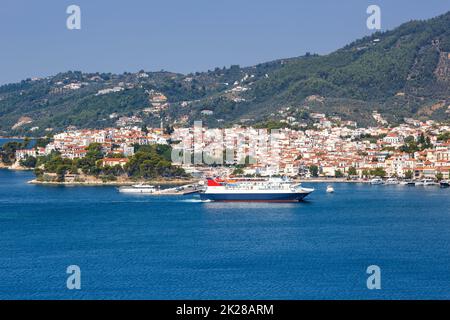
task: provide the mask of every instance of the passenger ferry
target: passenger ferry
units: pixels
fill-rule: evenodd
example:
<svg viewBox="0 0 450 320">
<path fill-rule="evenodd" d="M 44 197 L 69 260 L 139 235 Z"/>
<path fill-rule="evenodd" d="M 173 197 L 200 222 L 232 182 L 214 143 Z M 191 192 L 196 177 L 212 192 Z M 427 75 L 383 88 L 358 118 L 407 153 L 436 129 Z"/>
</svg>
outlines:
<svg viewBox="0 0 450 320">
<path fill-rule="evenodd" d="M 200 193 L 201 200 L 221 201 L 250 202 L 297 202 L 302 200 L 315 190 L 311 188 L 305 188 L 298 184 L 293 183 L 291 180 L 282 178 L 271 178 L 265 179 L 261 178 L 249 179 L 242 178 L 236 179 L 225 180 L 218 178 L 208 178 L 206 190 Z"/>
<path fill-rule="evenodd" d="M 126 193 L 130 193 L 147 194 L 151 194 L 156 192 L 157 190 L 154 186 L 148 185 L 140 184 L 138 185 L 127 186 L 121 187 L 119 188 L 119 192 Z"/>
</svg>

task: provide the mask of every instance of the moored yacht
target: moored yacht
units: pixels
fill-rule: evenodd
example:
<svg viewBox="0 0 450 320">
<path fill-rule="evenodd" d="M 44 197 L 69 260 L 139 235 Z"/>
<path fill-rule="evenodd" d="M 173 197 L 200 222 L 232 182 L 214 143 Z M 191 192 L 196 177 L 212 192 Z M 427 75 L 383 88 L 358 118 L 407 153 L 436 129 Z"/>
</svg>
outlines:
<svg viewBox="0 0 450 320">
<path fill-rule="evenodd" d="M 388 178 L 385 183 L 387 185 L 395 185 L 399 184 L 399 181 L 395 178 Z"/>
<path fill-rule="evenodd" d="M 436 182 L 432 179 L 424 179 L 424 186 L 432 186 L 436 185 Z"/>
<path fill-rule="evenodd" d="M 150 185 L 139 184 L 137 185 L 128 186 L 120 187 L 119 190 L 120 192 L 127 193 L 132 193 L 149 194 L 154 193 L 157 191 L 155 187 Z"/>
<path fill-rule="evenodd" d="M 427 179 L 423 179 L 415 183 L 416 186 L 431 186 L 436 185 L 435 181 L 433 179 L 429 179 L 429 178 Z"/>
<path fill-rule="evenodd" d="M 378 177 L 373 179 L 370 182 L 371 185 L 380 185 L 384 183 L 382 179 Z"/>
<path fill-rule="evenodd" d="M 449 188 L 450 186 L 450 180 L 443 180 L 441 181 L 440 182 L 440 187 L 443 188 Z"/>
<path fill-rule="evenodd" d="M 403 185 L 410 186 L 415 186 L 415 182 L 412 180 L 406 180 L 404 181 L 403 181 L 399 184 Z"/>
</svg>

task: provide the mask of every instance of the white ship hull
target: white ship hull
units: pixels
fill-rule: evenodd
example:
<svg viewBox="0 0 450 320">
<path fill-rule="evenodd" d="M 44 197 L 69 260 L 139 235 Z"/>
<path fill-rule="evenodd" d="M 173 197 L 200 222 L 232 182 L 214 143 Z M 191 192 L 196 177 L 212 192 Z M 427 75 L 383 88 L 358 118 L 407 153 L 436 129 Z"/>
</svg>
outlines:
<svg viewBox="0 0 450 320">
<path fill-rule="evenodd" d="M 151 194 L 156 192 L 156 190 L 153 186 L 139 185 L 136 185 L 132 186 L 119 187 L 119 192 L 123 193 L 140 194 Z"/>
<path fill-rule="evenodd" d="M 231 202 L 235 201 L 244 202 L 297 202 L 302 200 L 315 189 L 304 188 L 299 186 L 292 186 L 285 184 L 275 185 L 279 187 L 278 189 L 269 183 L 267 188 L 262 185 L 253 184 L 244 182 L 237 187 L 229 187 L 220 185 L 216 186 L 208 186 L 205 192 L 200 193 L 200 198 L 203 200 L 218 201 L 226 201 Z"/>
</svg>

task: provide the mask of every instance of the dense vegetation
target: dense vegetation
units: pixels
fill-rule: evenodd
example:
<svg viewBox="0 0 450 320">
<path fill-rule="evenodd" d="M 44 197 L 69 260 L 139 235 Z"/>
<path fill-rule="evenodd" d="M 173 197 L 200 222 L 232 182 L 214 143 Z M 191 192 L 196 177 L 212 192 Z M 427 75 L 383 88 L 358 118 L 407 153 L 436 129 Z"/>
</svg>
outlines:
<svg viewBox="0 0 450 320">
<path fill-rule="evenodd" d="M 171 165 L 171 148 L 166 145 L 147 145 L 145 146 L 139 146 L 135 154 L 125 166 L 125 170 L 128 176 L 136 178 L 153 179 L 159 177 L 186 177 L 186 174 L 182 168 Z"/>
<path fill-rule="evenodd" d="M 279 126 L 279 120 L 289 115 L 302 122 L 310 122 L 309 113 L 317 112 L 340 116 L 345 120 L 356 120 L 361 126 L 374 123 L 371 112 L 377 110 L 390 121 L 401 122 L 405 116 L 426 119 L 449 120 L 448 106 L 450 99 L 450 12 L 436 18 L 425 21 L 410 21 L 391 31 L 374 34 L 354 42 L 330 54 L 323 56 L 310 54 L 300 57 L 275 61 L 245 68 L 235 65 L 230 67 L 184 75 L 167 72 L 127 73 L 122 74 L 67 72 L 48 78 L 37 80 L 28 79 L 19 83 L 0 86 L 0 135 L 45 135 L 45 129 L 61 130 L 70 125 L 80 127 L 102 127 L 115 125 L 117 117 L 134 115 L 141 118 L 142 124 L 159 125 L 162 119 L 166 123 L 190 124 L 195 120 L 203 120 L 208 126 L 226 126 L 237 122 L 248 123 L 267 123 Z M 149 96 L 151 89 L 167 95 L 170 106 L 156 113 L 143 112 L 145 108 L 151 107 Z M 122 91 L 98 95 L 99 90 L 117 87 L 122 87 Z M 64 87 L 74 83 L 81 85 L 76 91 Z M 280 108 L 290 107 L 290 111 L 282 115 Z M 231 91 L 238 86 L 245 87 L 246 91 Z M 27 117 L 22 124 L 14 127 L 21 117 Z M 209 109 L 213 114 L 202 112 Z"/>
<path fill-rule="evenodd" d="M 429 137 L 425 137 L 423 133 L 422 133 L 417 140 L 417 142 L 412 136 L 405 138 L 404 145 L 400 147 L 400 151 L 405 152 L 410 154 L 414 154 L 415 152 L 424 150 L 428 148 L 432 148 L 432 144 Z"/>
<path fill-rule="evenodd" d="M 12 164 L 16 161 L 15 156 L 16 150 L 24 149 L 24 148 L 28 147 L 30 143 L 30 139 L 25 139 L 21 142 L 15 141 L 11 141 L 4 144 L 0 146 L 0 162 L 5 163 L 3 164 L 10 165 Z"/>
<path fill-rule="evenodd" d="M 137 151 L 129 160 L 129 162 L 123 167 L 119 165 L 112 166 L 104 166 L 101 161 L 104 157 L 102 150 L 101 145 L 97 143 L 92 143 L 87 149 L 87 153 L 85 157 L 77 159 L 62 158 L 60 152 L 54 151 L 46 156 L 38 157 L 35 162 L 35 172 L 38 179 L 45 180 L 48 173 L 52 173 L 57 175 L 56 180 L 60 182 L 65 180 L 67 174 L 83 174 L 96 177 L 106 181 L 114 181 L 120 176 L 125 176 L 134 179 L 182 178 L 189 177 L 181 167 L 172 166 L 170 161 L 171 147 L 163 145 L 136 146 Z"/>
</svg>

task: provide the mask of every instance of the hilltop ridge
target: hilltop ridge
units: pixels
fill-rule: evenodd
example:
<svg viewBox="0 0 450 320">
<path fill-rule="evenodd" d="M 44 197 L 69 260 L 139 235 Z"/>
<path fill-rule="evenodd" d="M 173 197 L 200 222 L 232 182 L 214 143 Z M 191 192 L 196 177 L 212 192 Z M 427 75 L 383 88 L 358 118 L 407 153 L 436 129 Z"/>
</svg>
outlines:
<svg viewBox="0 0 450 320">
<path fill-rule="evenodd" d="M 438 17 L 423 21 L 410 21 L 390 31 L 376 33 L 353 42 L 327 55 L 307 54 L 303 56 L 264 63 L 249 67 L 241 67 L 237 65 L 184 75 L 165 71 L 115 74 L 109 73 L 86 73 L 71 71 L 44 78 L 29 79 L 0 87 L 0 135 L 42 135 L 72 126 L 79 128 L 130 125 L 145 125 L 158 126 L 162 120 L 164 124 L 189 125 L 195 120 L 202 120 L 210 127 L 222 127 L 237 123 L 250 124 L 262 124 L 268 121 L 283 121 L 286 125 L 295 126 L 310 122 L 312 113 L 322 113 L 367 125 L 376 123 L 372 114 L 375 110 L 391 123 L 401 123 L 404 118 L 431 119 L 446 121 L 450 120 L 450 11 Z"/>
</svg>

